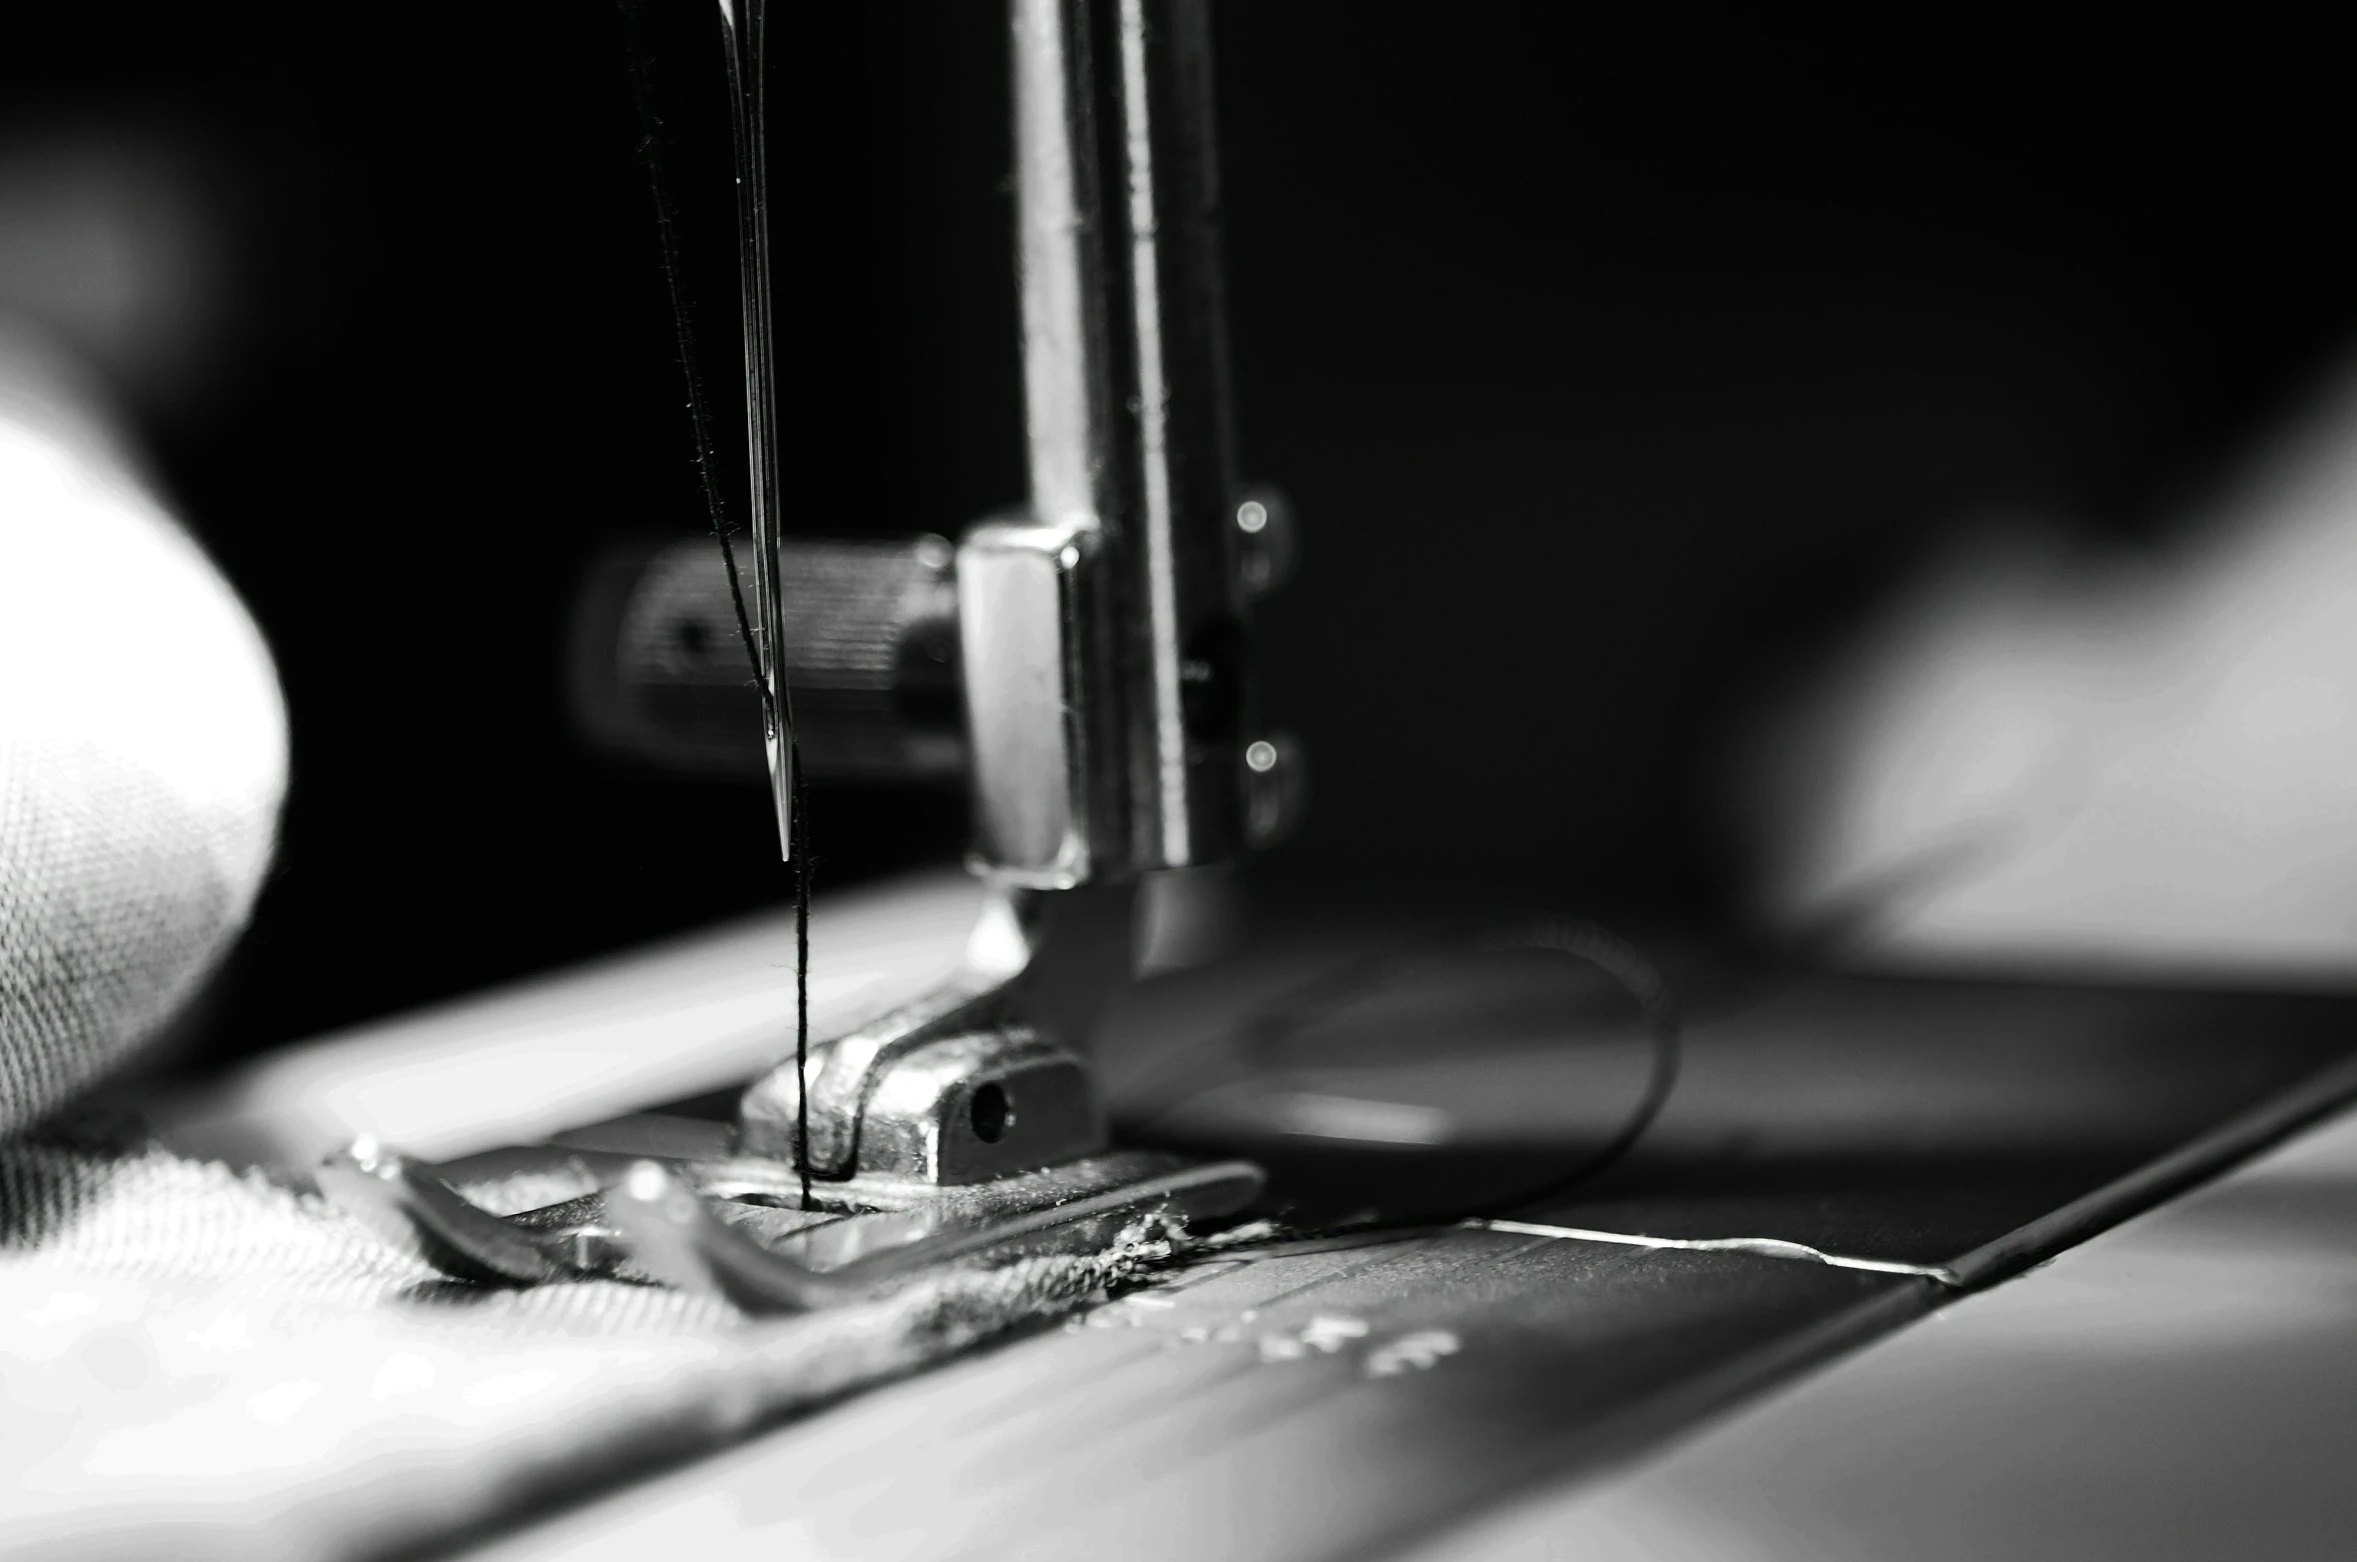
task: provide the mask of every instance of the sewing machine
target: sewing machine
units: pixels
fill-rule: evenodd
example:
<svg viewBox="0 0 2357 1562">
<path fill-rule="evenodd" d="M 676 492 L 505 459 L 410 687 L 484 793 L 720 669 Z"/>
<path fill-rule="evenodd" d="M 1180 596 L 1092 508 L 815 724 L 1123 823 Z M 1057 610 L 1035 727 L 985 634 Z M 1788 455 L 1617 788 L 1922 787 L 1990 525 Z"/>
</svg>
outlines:
<svg viewBox="0 0 2357 1562">
<path fill-rule="evenodd" d="M 932 1263 L 1060 1238 L 1089 1248 L 1128 1223 L 1232 1214 L 1259 1192 L 1259 1172 L 1241 1161 L 1193 1166 L 1112 1153 L 1085 1042 L 1109 996 L 1132 972 L 1139 876 L 1222 862 L 1277 833 L 1286 751 L 1258 729 L 1244 617 L 1247 594 L 1275 578 L 1271 502 L 1243 491 L 1232 474 L 1206 19 L 1199 6 L 1126 10 L 1101 39 L 1088 7 L 1018 7 L 1016 153 L 1032 501 L 1027 512 L 980 521 L 953 548 L 928 537 L 907 548 L 779 549 L 775 370 L 770 365 L 761 6 L 724 9 L 737 114 L 753 502 L 752 621 L 739 617 L 757 671 L 782 845 L 795 858 L 800 752 L 792 695 L 828 678 L 896 704 L 917 691 L 894 676 L 907 658 L 949 662 L 943 597 L 953 571 L 958 710 L 974 817 L 972 865 L 989 889 L 962 971 L 937 990 L 846 1035 L 822 1036 L 746 1089 L 731 1131 L 682 1157 L 671 1124 L 634 1143 L 632 1124 L 586 1128 L 551 1154 L 638 1155 L 623 1180 L 560 1206 L 508 1218 L 477 1209 L 433 1171 L 367 1138 L 320 1170 L 329 1193 L 457 1278 L 528 1283 L 633 1265 L 754 1309 L 795 1309 L 871 1289 Z M 952 745 L 851 702 L 849 762 L 928 773 Z M 631 600 L 624 614 L 678 647 L 711 642 L 714 616 Z M 774 1215 L 782 1205 L 855 1217 L 759 1241 L 707 1205 Z M 746 583 L 721 577 L 738 616 Z M 859 1256 L 815 1266 L 817 1250 Z"/>
<path fill-rule="evenodd" d="M 836 545 L 770 536 L 746 578 L 810 772 L 971 788 L 978 889 L 936 879 L 821 910 L 868 927 L 930 919 L 935 944 L 964 942 L 956 969 L 878 1018 L 821 1002 L 802 1067 L 772 1005 L 751 1086 L 701 1106 L 727 1081 L 681 1071 L 637 1101 L 575 1099 L 526 1151 L 600 1170 L 599 1199 L 519 1220 L 468 1207 L 437 1169 L 374 1143 L 331 1160 L 322 1184 L 456 1276 L 529 1284 L 632 1266 L 760 1313 L 829 1306 L 941 1264 L 1106 1242 L 1139 1218 L 1220 1222 L 1265 1196 L 1313 1234 L 1237 1256 L 1211 1256 L 1051 1332 L 822 1413 L 714 1461 L 515 1536 L 506 1554 L 681 1544 L 703 1513 L 720 1543 L 757 1550 L 784 1529 L 849 1552 L 914 1503 L 926 1516 L 913 1550 L 1294 1557 L 1435 1544 L 1468 1515 L 1550 1482 L 1597 1481 L 1720 1414 L 2173 1196 L 2347 1099 L 2346 1006 L 2331 998 L 2144 992 L 1797 971 L 1763 987 L 1703 956 L 1670 965 L 1692 1008 L 1684 1086 L 1627 1163 L 1569 1197 L 1480 1225 L 1353 1231 L 1333 1219 L 1509 1203 L 1626 1116 L 1636 1050 L 1622 995 L 1505 949 L 1429 963 L 1436 913 L 1267 912 L 1241 958 L 1131 987 L 1140 887 L 1273 839 L 1301 805 L 1299 752 L 1256 722 L 1244 615 L 1291 556 L 1287 506 L 1239 483 L 1226 451 L 1208 126 L 1197 116 L 1198 8 L 1017 3 L 1017 138 L 1032 505 L 950 539 Z M 622 561 L 584 609 L 579 704 L 604 742 L 676 764 L 743 764 L 761 720 L 735 657 L 730 581 L 706 543 Z M 1317 976 L 1390 958 L 1399 984 L 1359 981 L 1324 1022 L 1171 1087 L 1172 1060 L 1198 1061 Z M 434 1064 L 446 1095 L 505 1044 L 497 1015 L 462 1010 L 346 1042 Z M 632 989 L 694 993 L 680 956 L 649 957 Z M 782 947 L 790 924 L 770 918 L 731 951 Z M 455 1131 L 437 1159 L 504 1151 Z M 1156 1148 L 1110 1150 L 1109 1121 Z"/>
</svg>

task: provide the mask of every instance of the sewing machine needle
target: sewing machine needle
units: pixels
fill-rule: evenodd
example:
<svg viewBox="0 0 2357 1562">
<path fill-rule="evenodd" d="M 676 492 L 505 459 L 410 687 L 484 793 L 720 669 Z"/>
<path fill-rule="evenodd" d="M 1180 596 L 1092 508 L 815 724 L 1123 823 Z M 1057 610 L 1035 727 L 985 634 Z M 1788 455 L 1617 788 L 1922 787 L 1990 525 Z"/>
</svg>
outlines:
<svg viewBox="0 0 2357 1562">
<path fill-rule="evenodd" d="M 794 858 L 794 769 L 796 762 L 790 701 L 783 670 L 783 618 L 777 548 L 780 481 L 769 234 L 769 194 L 766 176 L 764 0 L 720 0 L 730 97 L 739 226 L 740 290 L 742 303 L 756 609 L 754 626 L 762 691 L 765 743 L 782 855 Z"/>
</svg>

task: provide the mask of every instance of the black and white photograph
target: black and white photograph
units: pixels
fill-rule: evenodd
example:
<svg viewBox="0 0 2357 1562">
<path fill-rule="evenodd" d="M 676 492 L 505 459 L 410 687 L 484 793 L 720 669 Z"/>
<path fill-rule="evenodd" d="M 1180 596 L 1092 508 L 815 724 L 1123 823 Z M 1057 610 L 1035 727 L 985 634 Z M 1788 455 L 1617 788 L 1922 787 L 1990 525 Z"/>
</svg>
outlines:
<svg viewBox="0 0 2357 1562">
<path fill-rule="evenodd" d="M 2357 132 L 2336 17 L 2280 5 L 1413 4 L 1296 0 L 490 0 L 429 10 L 243 0 L 27 1 L 0 40 L 0 1557 L 59 1562 L 966 1562 L 2331 1562 L 2357 1553 Z"/>
</svg>

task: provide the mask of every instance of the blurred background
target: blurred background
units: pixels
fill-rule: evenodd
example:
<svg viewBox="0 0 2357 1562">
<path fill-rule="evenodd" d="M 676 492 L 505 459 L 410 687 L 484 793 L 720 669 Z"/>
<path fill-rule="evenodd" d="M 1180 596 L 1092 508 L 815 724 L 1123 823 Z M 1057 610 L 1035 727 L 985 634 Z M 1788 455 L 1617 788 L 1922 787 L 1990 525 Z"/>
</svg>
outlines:
<svg viewBox="0 0 2357 1562">
<path fill-rule="evenodd" d="M 1988 6 L 1937 14 L 1865 6 L 1426 9 L 1290 3 L 1217 12 L 1240 432 L 1247 473 L 1291 492 L 1307 535 L 1302 573 L 1259 623 L 1268 713 L 1304 736 L 1319 784 L 1306 828 L 1256 870 L 1280 887 L 1539 903 L 1705 932 L 1730 930 L 1751 869 L 1728 822 L 1729 769 L 1750 714 L 1964 529 L 1999 513 L 2072 544 L 2153 548 L 2248 438 L 2312 390 L 2357 321 L 2357 139 L 2337 132 L 2337 50 L 2289 8 Z M 261 620 L 293 710 L 293 785 L 280 856 L 250 933 L 178 1046 L 194 1066 L 775 902 L 786 893 L 761 782 L 679 776 L 597 752 L 567 713 L 566 619 L 585 572 L 613 542 L 704 528 L 618 10 L 518 0 L 439 11 L 130 2 L 21 16 L 0 66 L 0 312 L 33 317 L 80 349 L 144 432 L 163 484 Z M 795 531 L 832 535 L 946 533 L 1023 495 L 1001 17 L 984 4 L 794 7 L 775 25 L 783 338 Z M 733 250 L 713 8 L 648 0 L 643 21 L 723 448 L 735 459 Z M 955 790 L 821 792 L 811 810 L 821 890 L 957 853 L 965 822 Z"/>
</svg>

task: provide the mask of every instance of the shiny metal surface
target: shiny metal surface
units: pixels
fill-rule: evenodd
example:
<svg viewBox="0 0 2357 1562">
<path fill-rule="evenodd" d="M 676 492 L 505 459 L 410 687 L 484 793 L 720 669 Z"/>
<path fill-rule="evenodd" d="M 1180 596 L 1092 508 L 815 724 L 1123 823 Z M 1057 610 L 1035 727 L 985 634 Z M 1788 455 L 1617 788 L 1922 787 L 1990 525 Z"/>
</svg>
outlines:
<svg viewBox="0 0 2357 1562">
<path fill-rule="evenodd" d="M 1238 498 L 1229 398 L 1224 284 L 1220 258 L 1220 205 L 1208 7 L 1204 0 L 1119 0 L 1116 7 L 1122 199 L 1124 244 L 1131 383 L 1123 404 L 1133 410 L 1136 469 L 1134 504 L 1146 613 L 1133 623 L 1133 652 L 1147 676 L 1133 675 L 1132 700 L 1148 685 L 1154 717 L 1150 788 L 1143 756 L 1133 760 L 1139 861 L 1169 868 L 1234 856 L 1245 848 L 1238 762 L 1257 716 L 1246 658 L 1235 517 Z"/>
<path fill-rule="evenodd" d="M 1102 1149 L 1105 1125 L 1084 1070 L 1076 1079 L 1059 1059 L 1078 1059 L 1104 1006 L 1129 977 L 1134 958 L 1135 885 L 1113 884 L 1060 892 L 997 889 L 987 901 L 969 944 L 965 969 L 937 990 L 873 1023 L 814 1047 L 807 1072 L 810 1094 L 808 1160 L 814 1174 L 837 1177 L 855 1174 L 940 1178 L 943 1164 L 922 1147 L 958 1142 L 974 1093 L 995 1082 L 1006 1092 L 1013 1112 L 1005 1139 L 980 1156 L 950 1163 L 975 1168 L 957 1181 L 1047 1165 Z M 739 1130 L 745 1151 L 792 1161 L 802 1121 L 796 1068 L 787 1061 L 748 1088 L 739 1106 Z M 933 1044 L 972 1037 L 958 1055 L 969 1081 L 962 1087 L 918 1054 Z"/>
<path fill-rule="evenodd" d="M 1254 484 L 1243 487 L 1233 511 L 1238 539 L 1238 577 L 1247 598 L 1255 602 L 1281 588 L 1299 567 L 1301 545 L 1299 519 L 1289 496 L 1273 486 Z"/>
<path fill-rule="evenodd" d="M 1053 885 L 1127 872 L 1129 857 L 1124 684 L 1120 664 L 1120 563 L 1123 471 L 1106 258 L 1101 240 L 1093 75 L 1085 0 L 1011 0 L 1017 252 L 1030 494 L 1028 519 L 982 522 L 961 546 L 960 579 L 970 732 L 975 768 L 976 863 L 1017 883 Z"/>
<path fill-rule="evenodd" d="M 1100 1250 L 1112 1242 L 1165 1240 L 1188 1221 L 1230 1213 L 1248 1203 L 1261 1187 L 1261 1174 L 1247 1163 L 1225 1162 L 1130 1176 L 1103 1190 L 1061 1199 L 1043 1197 L 988 1219 L 924 1208 L 842 1221 L 889 1227 L 891 1239 L 828 1268 L 815 1267 L 784 1247 L 757 1241 L 744 1222 L 723 1220 L 695 1186 L 653 1161 L 641 1161 L 606 1199 L 607 1210 L 627 1237 L 634 1260 L 673 1285 L 724 1299 L 751 1313 L 798 1311 L 875 1294 L 926 1270 L 958 1262 L 998 1262 L 1039 1253 Z"/>
<path fill-rule="evenodd" d="M 1096 1011 L 1132 968 L 1129 885 L 1140 871 L 1221 859 L 1276 834 L 1301 797 L 1299 765 L 1252 727 L 1237 539 L 1271 532 L 1268 499 L 1245 512 L 1234 484 L 1217 239 L 1218 204 L 1207 19 L 1199 0 L 1123 0 L 1111 11 L 1081 0 L 1013 0 L 1017 217 L 1032 495 L 1031 514 L 977 525 L 958 548 L 960 623 L 975 816 L 974 866 L 1003 889 L 978 928 L 967 970 L 934 995 L 818 1049 L 807 1071 L 779 1067 L 745 1093 L 739 1123 L 749 1152 L 803 1160 L 819 1176 L 888 1175 L 956 1182 L 1019 1171 L 1101 1148 L 1103 1127 L 1079 1048 Z M 1100 148 L 1118 143 L 1117 170 L 1098 167 Z"/>
<path fill-rule="evenodd" d="M 798 753 L 813 783 L 959 783 L 967 771 L 961 706 L 954 550 L 946 538 L 922 535 L 889 539 L 781 538 L 778 550 L 785 679 L 793 711 Z M 602 749 L 675 769 L 725 775 L 758 773 L 764 764 L 758 695 L 749 683 L 724 562 L 709 537 L 617 547 L 597 562 L 576 599 L 570 661 L 572 702 L 577 723 Z"/>
<path fill-rule="evenodd" d="M 1104 1117 L 1087 1064 L 1079 1055 L 1023 1027 L 945 1037 L 912 1051 L 879 1077 L 863 1111 L 861 1167 L 955 1185 L 1011 1175 L 1066 1159 L 1074 1147 L 1095 1148 L 1105 1143 Z"/>
<path fill-rule="evenodd" d="M 1116 1151 L 975 1184 L 947 1185 L 912 1179 L 865 1175 L 815 1186 L 819 1208 L 834 1214 L 864 1213 L 875 1218 L 814 1225 L 778 1246 L 819 1267 L 832 1267 L 897 1242 L 905 1228 L 883 1217 L 913 1213 L 926 1222 L 984 1221 L 1063 1204 L 1184 1169 L 1188 1163 L 1173 1155 L 1141 1151 Z M 799 1193 L 790 1180 L 780 1180 L 775 1161 L 737 1157 L 697 1158 L 629 1156 L 607 1163 L 608 1181 L 619 1177 L 629 1161 L 661 1158 L 687 1176 L 698 1190 L 717 1200 L 778 1207 L 794 1202 Z"/>
<path fill-rule="evenodd" d="M 1012 520 L 982 523 L 970 531 L 958 550 L 961 643 L 972 770 L 974 866 L 1000 882 L 1037 888 L 1067 888 L 1091 878 L 1124 876 L 1125 856 L 1118 747 L 1105 719 L 1111 710 L 1101 657 L 1087 653 L 1110 607 L 1102 533 L 1092 526 Z"/>
<path fill-rule="evenodd" d="M 1032 514 L 1043 524 L 1092 529 L 1106 526 L 1116 510 L 1115 405 L 1103 254 L 1098 241 L 1095 115 L 1086 0 L 1011 0 L 1017 243 Z"/>
<path fill-rule="evenodd" d="M 764 689 L 764 732 L 781 853 L 791 858 L 794 838 L 793 800 L 796 784 L 789 698 L 780 670 L 784 631 L 777 556 L 782 459 L 778 441 L 769 227 L 769 187 L 766 177 L 765 0 L 720 0 L 735 158 L 752 534 L 756 584 L 754 614 L 756 656 Z"/>
<path fill-rule="evenodd" d="M 1243 618 L 1242 537 L 1267 537 L 1259 575 L 1275 579 L 1269 501 L 1245 507 L 1234 480 L 1226 375 L 1207 12 L 1200 0 L 1012 0 L 1019 258 L 1032 493 L 1030 514 L 977 525 L 956 552 L 977 866 L 994 887 L 960 971 L 936 991 L 774 1067 L 740 1098 L 737 1147 L 795 1180 L 877 1178 L 943 1186 L 989 1182 L 1097 1153 L 1107 1130 L 1082 1047 L 1099 1010 L 1133 972 L 1137 875 L 1223 860 L 1274 834 L 1300 771 L 1255 727 Z M 776 534 L 778 469 L 770 334 L 760 0 L 723 0 L 738 167 L 761 663 L 780 828 L 790 843 L 790 774 Z M 680 1273 L 728 1290 L 758 1285 L 763 1260 L 735 1252 L 692 1195 L 650 1183 L 624 1243 L 651 1242 Z M 470 1249 L 473 1216 L 411 1188 L 392 1211 L 479 1271 L 516 1243 L 488 1233 Z M 330 1162 L 353 1198 L 381 1204 L 402 1179 L 358 1181 Z"/>
<path fill-rule="evenodd" d="M 1199 0 L 1014 0 L 1017 222 L 1032 493 L 1032 552 L 1102 576 L 1087 592 L 1062 596 L 1056 643 L 1029 643 L 1017 688 L 1058 691 L 1062 763 L 1035 762 L 1026 779 L 1062 781 L 1061 806 L 993 799 L 989 780 L 1035 749 L 1047 724 L 1045 699 L 993 692 L 997 681 L 974 676 L 980 862 L 1031 884 L 1225 860 L 1247 848 L 1244 745 L 1259 735 L 1246 650 L 1218 247 L 1218 201 L 1207 17 Z M 1008 568 L 999 593 L 1044 599 L 1044 570 Z M 995 552 L 1013 551 L 1020 532 L 997 523 L 975 539 Z M 995 628 L 968 632 L 967 649 L 1015 642 Z M 977 575 L 960 566 L 970 615 Z"/>
<path fill-rule="evenodd" d="M 567 1210 L 556 1219 L 531 1222 L 506 1219 L 467 1201 L 430 1166 L 364 1139 L 324 1161 L 314 1172 L 322 1191 L 398 1249 L 413 1254 L 453 1277 L 488 1284 L 532 1284 L 576 1274 L 610 1272 L 622 1256 L 611 1229 L 602 1226 L 594 1209 Z"/>
<path fill-rule="evenodd" d="M 504 1174 L 535 1167 L 589 1176 L 593 1156 L 608 1165 L 600 1193 L 505 1217 L 468 1202 L 437 1170 L 362 1139 L 316 1168 L 321 1189 L 391 1240 L 452 1276 L 480 1283 L 533 1284 L 577 1274 L 688 1275 L 698 1286 L 769 1308 L 818 1305 L 854 1290 L 790 1272 L 796 1260 L 756 1247 L 736 1228 L 759 1214 L 726 1221 L 699 1201 L 769 1208 L 825 1204 L 838 1211 L 931 1209 L 930 1224 L 913 1234 L 956 1258 L 995 1250 L 972 1237 L 1044 1201 L 1061 1205 L 1099 1169 L 1118 1168 L 1151 1184 L 1156 1167 L 1088 1159 L 1104 1148 L 1107 1130 L 1091 1072 L 1075 1049 L 1133 965 L 1134 882 L 1062 892 L 994 891 L 970 940 L 965 968 L 935 992 L 815 1049 L 807 1163 L 797 1152 L 803 1118 L 797 1065 L 785 1062 L 746 1090 L 734 1132 L 665 1124 L 638 1118 L 586 1130 L 541 1151 L 492 1152 Z M 618 1215 L 609 1180 L 616 1154 L 658 1148 L 686 1172 Z M 1070 1176 L 1022 1176 L 1077 1161 L 1087 1168 Z M 991 1192 L 944 1202 L 939 1194 L 975 1184 Z"/>
<path fill-rule="evenodd" d="M 660 1280 L 730 1301 L 748 1312 L 799 1311 L 876 1294 L 926 1271 L 957 1263 L 994 1264 L 1041 1253 L 1096 1250 L 1113 1240 L 1168 1240 L 1192 1221 L 1228 1214 L 1248 1203 L 1263 1186 L 1259 1170 L 1241 1161 L 1188 1166 L 1166 1156 L 1102 1156 L 1026 1177 L 1004 1178 L 982 1190 L 947 1192 L 907 1180 L 882 1192 L 891 1207 L 874 1213 L 838 1196 L 836 1211 L 820 1213 L 779 1206 L 794 1195 L 765 1163 L 691 1162 L 639 1157 L 609 1165 L 596 1191 L 503 1218 L 472 1203 L 447 1181 L 449 1172 L 365 1141 L 328 1160 L 317 1172 L 322 1187 L 389 1241 L 455 1277 L 496 1286 L 600 1276 Z M 589 1174 L 583 1158 L 558 1148 L 545 1157 L 549 1169 Z"/>
<path fill-rule="evenodd" d="M 927 534 L 885 539 L 782 537 L 778 546 L 785 677 L 800 760 L 812 782 L 960 784 L 968 771 L 955 547 L 943 537 Z M 575 598 L 569 660 L 571 707 L 581 731 L 605 751 L 674 769 L 719 775 L 758 774 L 764 763 L 757 692 L 748 679 L 724 561 L 708 537 L 618 544 L 595 560 Z M 1299 559 L 1298 530 L 1289 501 L 1274 488 L 1255 486 L 1237 503 L 1238 570 L 1246 597 L 1256 602 L 1282 586 Z M 1001 737 L 1000 771 L 1029 759 L 1055 783 L 1078 752 L 1061 730 L 1068 714 L 1060 679 L 1037 720 L 1018 707 L 987 710 L 981 725 Z M 1019 516 L 976 529 L 977 569 L 1019 567 L 1023 561 L 1000 559 L 995 537 L 1020 550 L 1030 529 Z M 1004 862 L 1055 862 L 1055 848 L 1025 847 L 1008 820 L 982 819 L 976 828 L 1000 842 L 991 855 Z M 1017 695 L 1006 677 L 987 674 L 976 683 L 976 702 L 1005 708 Z M 1026 654 L 1018 644 L 1004 651 L 1018 674 L 1062 667 L 1055 650 Z M 1041 792 L 1047 781 L 994 782 L 992 802 Z M 1032 555 L 1052 562 L 1069 538 L 1050 529 L 1037 535 Z M 1000 644 L 1012 602 L 997 600 L 986 644 Z M 753 588 L 746 554 L 736 556 L 748 600 Z M 1119 809 L 1118 787 L 1096 806 Z M 1061 843 L 1054 824 L 1035 832 Z"/>
</svg>

